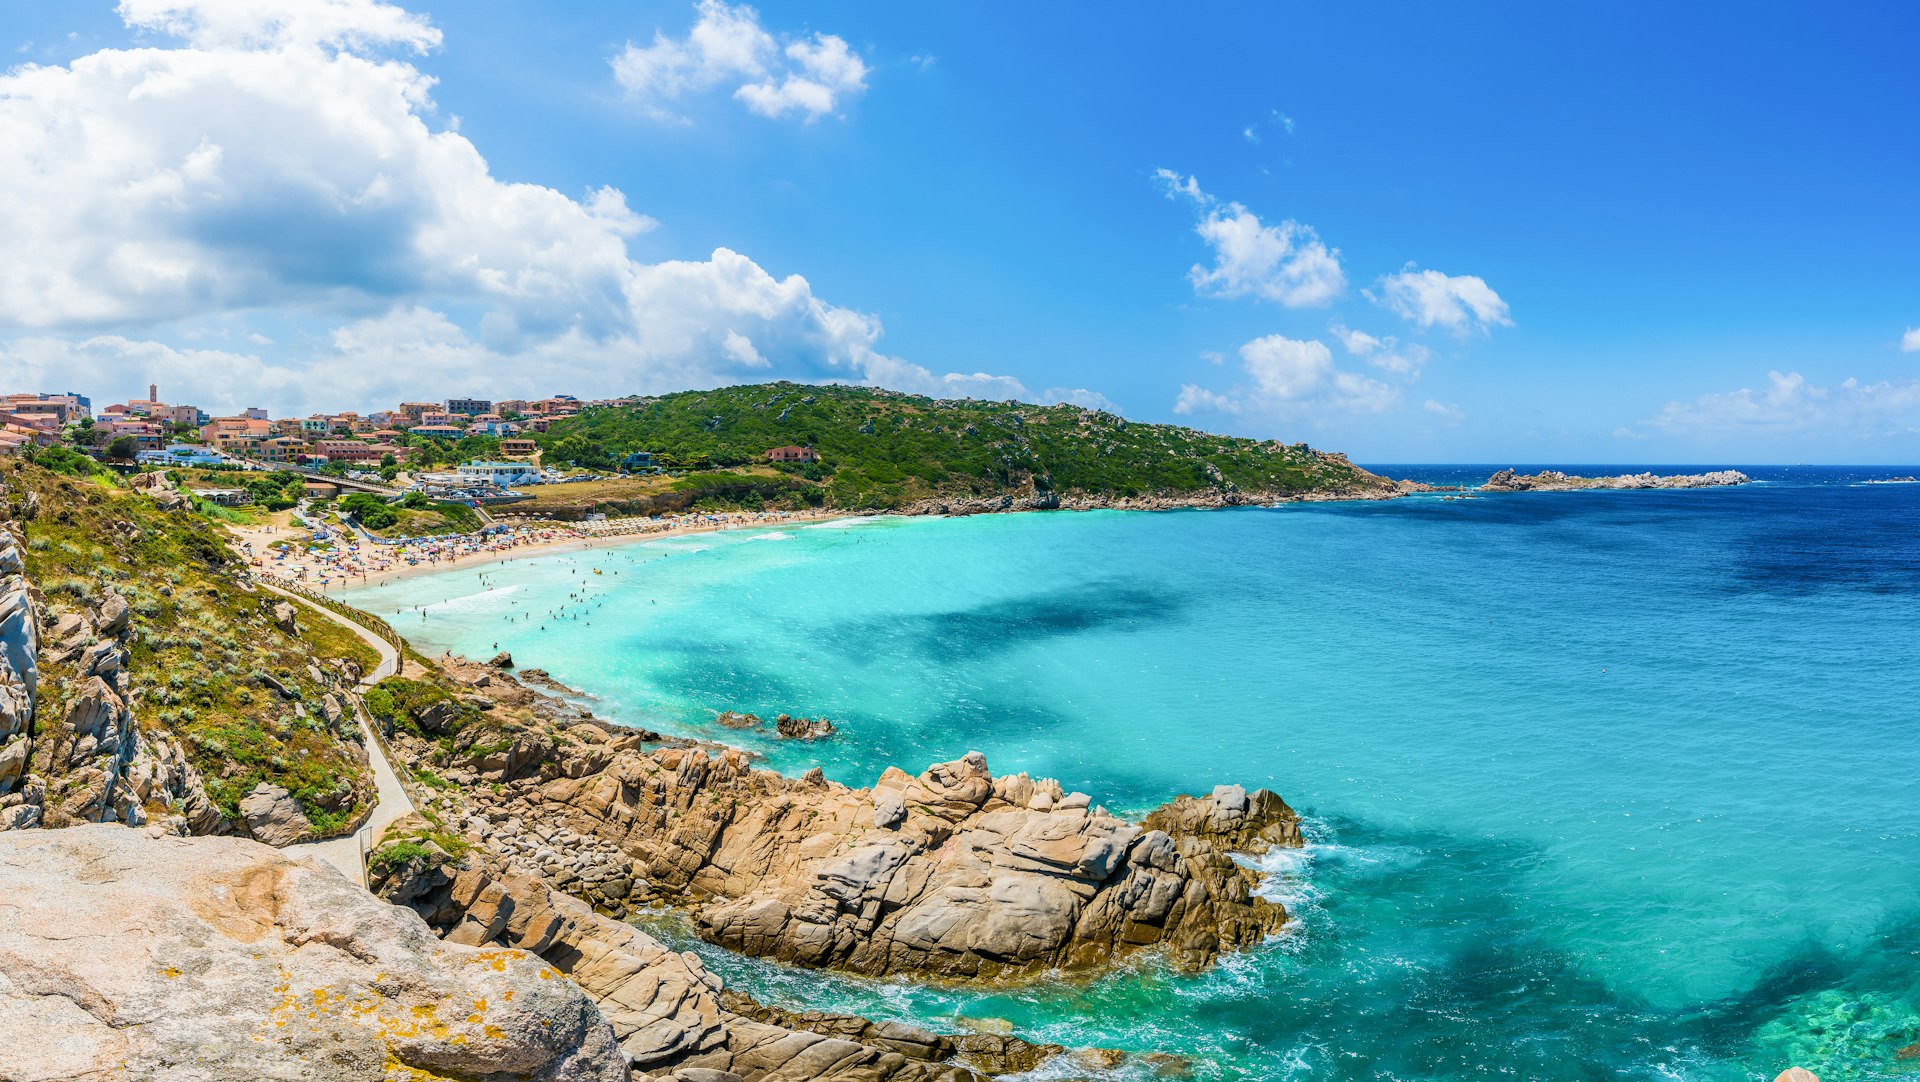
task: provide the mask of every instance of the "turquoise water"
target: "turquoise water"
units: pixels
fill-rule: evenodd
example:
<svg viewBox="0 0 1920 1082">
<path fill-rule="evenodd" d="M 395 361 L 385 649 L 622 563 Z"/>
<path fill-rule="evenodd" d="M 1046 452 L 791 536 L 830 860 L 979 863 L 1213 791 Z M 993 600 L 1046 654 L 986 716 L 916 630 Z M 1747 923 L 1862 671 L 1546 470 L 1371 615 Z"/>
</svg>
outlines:
<svg viewBox="0 0 1920 1082">
<path fill-rule="evenodd" d="M 345 596 L 386 616 L 423 647 L 484 656 L 497 646 L 596 696 L 606 717 L 750 746 L 783 771 L 818 766 L 852 786 L 979 748 L 996 770 L 1049 775 L 1130 812 L 1225 781 L 1273 787 L 1311 819 L 1314 845 L 1271 861 L 1269 888 L 1299 915 L 1289 935 L 1201 977 L 1173 977 L 1146 963 L 1096 982 L 990 996 L 791 972 L 706 951 L 732 981 L 781 1002 L 847 1009 L 952 1029 L 955 1015 L 1003 1018 L 1062 1043 L 1180 1052 L 1203 1079 L 1765 1079 L 1795 1061 L 1834 1079 L 1905 1077 L 1895 1050 L 1920 1041 L 1920 746 L 1913 723 L 1920 684 L 1920 485 L 1857 486 L 1857 473 L 1797 470 L 1735 490 L 1522 495 L 1152 514 L 1108 512 L 849 522 L 628 544 L 395 582 Z M 714 727 L 719 709 L 831 716 L 844 734 L 812 746 Z"/>
</svg>

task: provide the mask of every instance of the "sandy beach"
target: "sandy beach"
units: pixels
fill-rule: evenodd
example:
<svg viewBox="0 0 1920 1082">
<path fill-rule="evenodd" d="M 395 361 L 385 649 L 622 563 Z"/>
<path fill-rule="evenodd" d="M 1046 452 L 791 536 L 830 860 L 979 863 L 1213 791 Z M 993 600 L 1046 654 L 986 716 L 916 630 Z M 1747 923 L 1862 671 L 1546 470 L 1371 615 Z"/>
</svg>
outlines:
<svg viewBox="0 0 1920 1082">
<path fill-rule="evenodd" d="M 766 512 L 695 513 L 577 523 L 546 523 L 512 526 L 492 534 L 459 534 L 389 545 L 366 540 L 351 532 L 330 526 L 334 543 L 330 548 L 306 549 L 310 528 L 267 526 L 228 526 L 237 547 L 254 569 L 323 591 L 356 588 L 406 576 L 442 572 L 473 565 L 685 535 L 823 521 L 847 516 L 846 511 Z"/>
</svg>

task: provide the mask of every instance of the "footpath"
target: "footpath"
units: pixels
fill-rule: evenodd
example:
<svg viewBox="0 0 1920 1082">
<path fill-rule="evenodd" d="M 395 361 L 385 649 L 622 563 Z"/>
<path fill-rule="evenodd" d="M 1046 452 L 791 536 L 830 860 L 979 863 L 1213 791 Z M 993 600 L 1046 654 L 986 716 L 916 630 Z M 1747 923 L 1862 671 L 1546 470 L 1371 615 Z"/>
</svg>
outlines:
<svg viewBox="0 0 1920 1082">
<path fill-rule="evenodd" d="M 353 632 L 378 653 L 380 660 L 373 671 L 364 675 L 351 699 L 376 783 L 377 803 L 365 822 L 352 835 L 285 846 L 285 853 L 315 856 L 336 868 L 356 883 L 365 883 L 365 855 L 387 825 L 416 809 L 387 755 L 384 743 L 375 734 L 359 694 L 400 670 L 400 654 L 392 643 L 350 619 L 316 604 L 308 598 L 265 582 L 258 582 L 258 588 L 287 598 L 301 606 L 301 610 L 333 621 Z"/>
</svg>

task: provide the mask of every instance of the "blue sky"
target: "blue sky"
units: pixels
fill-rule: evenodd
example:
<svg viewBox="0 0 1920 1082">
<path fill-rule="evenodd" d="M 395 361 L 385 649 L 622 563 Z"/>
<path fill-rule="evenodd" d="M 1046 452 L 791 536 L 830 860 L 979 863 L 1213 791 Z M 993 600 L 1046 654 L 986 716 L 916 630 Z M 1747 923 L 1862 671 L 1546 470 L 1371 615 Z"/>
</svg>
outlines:
<svg viewBox="0 0 1920 1082">
<path fill-rule="evenodd" d="M 0 1 L 15 68 L 0 85 L 0 131 L 28 150 L 1 158 L 0 375 L 125 398 L 157 378 L 165 395 L 214 407 L 374 408 L 400 397 L 649 391 L 767 378 L 868 380 L 915 391 L 1110 402 L 1131 417 L 1312 442 L 1376 461 L 1920 461 L 1920 216 L 1912 126 L 1920 69 L 1909 60 L 1920 8 L 1714 5 L 1233 5 L 1198 12 L 1143 5 L 1035 5 L 989 19 L 974 5 L 635 3 L 388 5 L 372 0 L 136 0 L 51 5 Z"/>
</svg>

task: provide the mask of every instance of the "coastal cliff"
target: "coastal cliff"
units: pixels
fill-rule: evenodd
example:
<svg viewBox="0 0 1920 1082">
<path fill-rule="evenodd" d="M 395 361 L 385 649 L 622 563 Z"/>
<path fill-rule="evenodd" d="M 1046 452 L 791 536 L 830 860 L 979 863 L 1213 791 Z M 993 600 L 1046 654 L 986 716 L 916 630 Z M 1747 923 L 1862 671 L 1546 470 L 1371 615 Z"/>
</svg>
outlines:
<svg viewBox="0 0 1920 1082">
<path fill-rule="evenodd" d="M 1520 475 L 1510 468 L 1494 473 L 1482 487 L 1482 491 L 1495 492 L 1663 489 L 1686 489 L 1734 486 L 1751 483 L 1751 478 L 1738 471 L 1726 470 L 1690 475 L 1656 475 L 1649 472 L 1599 477 L 1584 477 L 1551 470 L 1529 475 Z"/>
</svg>

